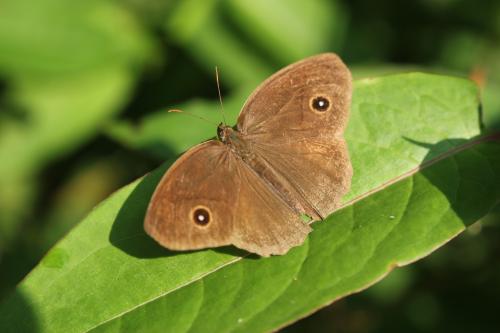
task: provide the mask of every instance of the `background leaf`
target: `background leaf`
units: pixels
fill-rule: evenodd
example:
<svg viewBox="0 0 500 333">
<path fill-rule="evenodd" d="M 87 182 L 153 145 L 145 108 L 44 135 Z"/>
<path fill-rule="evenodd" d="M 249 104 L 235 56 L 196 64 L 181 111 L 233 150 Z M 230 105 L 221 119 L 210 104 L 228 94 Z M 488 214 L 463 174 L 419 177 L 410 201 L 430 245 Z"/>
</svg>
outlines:
<svg viewBox="0 0 500 333">
<path fill-rule="evenodd" d="M 296 0 L 288 1 L 279 0 L 271 2 L 263 0 L 250 2 L 239 0 L 230 0 L 228 4 L 228 9 L 237 24 L 266 51 L 282 63 L 290 63 L 314 54 L 320 53 L 330 49 L 335 49 L 343 43 L 341 37 L 345 26 L 345 14 L 338 2 L 321 0 L 305 3 Z M 287 35 L 283 35 L 282 31 L 288 31 Z M 288 38 L 289 34 L 295 37 L 292 39 Z"/>
</svg>

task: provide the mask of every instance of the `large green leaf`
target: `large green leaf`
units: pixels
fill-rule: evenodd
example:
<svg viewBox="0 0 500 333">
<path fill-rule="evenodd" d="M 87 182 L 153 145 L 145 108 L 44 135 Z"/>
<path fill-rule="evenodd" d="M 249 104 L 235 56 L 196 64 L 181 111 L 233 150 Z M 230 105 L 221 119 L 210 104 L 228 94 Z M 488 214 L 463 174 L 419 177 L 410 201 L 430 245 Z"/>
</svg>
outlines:
<svg viewBox="0 0 500 333">
<path fill-rule="evenodd" d="M 83 332 L 91 331 L 116 332 L 121 331 L 180 332 L 269 331 L 287 324 L 335 300 L 363 289 L 381 279 L 393 268 L 416 260 L 428 254 L 455 236 L 467 226 L 486 214 L 500 198 L 500 146 L 496 137 L 474 139 L 479 133 L 477 89 L 473 83 L 462 79 L 420 74 L 408 74 L 356 81 L 350 124 L 346 134 L 355 171 L 352 190 L 345 199 L 344 207 L 322 222 L 314 223 L 314 230 L 306 242 L 285 255 L 262 259 L 231 247 L 181 253 L 167 251 L 154 243 L 142 230 L 142 221 L 150 196 L 167 165 L 118 191 L 100 205 L 50 252 L 0 307 L 0 331 Z"/>
</svg>

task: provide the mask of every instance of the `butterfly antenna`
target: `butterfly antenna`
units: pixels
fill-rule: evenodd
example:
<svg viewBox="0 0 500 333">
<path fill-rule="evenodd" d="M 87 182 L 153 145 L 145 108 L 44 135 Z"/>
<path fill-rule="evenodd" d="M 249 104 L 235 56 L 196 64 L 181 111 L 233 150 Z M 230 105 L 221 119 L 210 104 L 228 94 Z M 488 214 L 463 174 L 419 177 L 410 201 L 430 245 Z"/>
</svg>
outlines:
<svg viewBox="0 0 500 333">
<path fill-rule="evenodd" d="M 171 109 L 166 112 L 173 113 L 181 113 L 192 117 L 197 118 L 204 121 L 216 126 L 218 126 L 218 124 L 216 124 L 209 120 L 203 117 L 187 112 L 177 109 Z"/>
<path fill-rule="evenodd" d="M 216 65 L 215 69 L 216 77 L 216 81 L 218 93 L 218 95 L 221 107 L 221 112 L 223 120 L 225 126 L 227 126 L 224 110 L 223 105 L 222 97 L 220 88 L 219 75 L 218 67 Z"/>
</svg>

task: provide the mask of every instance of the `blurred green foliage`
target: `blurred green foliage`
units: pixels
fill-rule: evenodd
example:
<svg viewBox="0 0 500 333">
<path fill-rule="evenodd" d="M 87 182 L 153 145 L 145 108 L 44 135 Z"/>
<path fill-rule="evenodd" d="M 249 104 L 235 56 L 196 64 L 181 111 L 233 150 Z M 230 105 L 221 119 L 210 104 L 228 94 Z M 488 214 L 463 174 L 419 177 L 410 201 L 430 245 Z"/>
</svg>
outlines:
<svg viewBox="0 0 500 333">
<path fill-rule="evenodd" d="M 167 109 L 177 107 L 196 113 L 198 109 L 213 110 L 213 121 L 218 121 L 214 66 L 219 65 L 226 108 L 233 115 L 237 113 L 241 102 L 262 79 L 282 66 L 306 56 L 326 51 L 338 52 L 358 77 L 416 69 L 471 77 L 482 86 L 484 130 L 500 129 L 500 2 L 494 0 L 476 1 L 456 0 L 381 1 L 289 0 L 90 0 L 79 2 L 67 0 L 0 0 L 0 297 L 10 290 L 36 263 L 49 248 L 96 204 L 113 191 L 177 154 L 154 135 L 165 121 L 175 122 L 179 114 L 161 115 Z M 456 331 L 487 330 L 500 326 L 494 315 L 489 312 L 500 295 L 499 248 L 500 208 L 477 227 L 422 262 L 400 272 L 363 294 L 349 298 L 285 330 L 326 332 L 433 331 L 453 326 Z M 178 133 L 165 133 L 182 143 L 183 137 L 201 135 L 180 127 Z"/>
</svg>

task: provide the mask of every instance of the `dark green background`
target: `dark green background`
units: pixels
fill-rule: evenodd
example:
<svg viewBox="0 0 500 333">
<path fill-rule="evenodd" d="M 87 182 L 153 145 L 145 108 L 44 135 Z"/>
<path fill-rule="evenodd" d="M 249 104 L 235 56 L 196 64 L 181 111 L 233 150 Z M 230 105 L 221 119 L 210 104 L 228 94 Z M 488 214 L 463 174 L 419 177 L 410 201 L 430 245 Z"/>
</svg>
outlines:
<svg viewBox="0 0 500 333">
<path fill-rule="evenodd" d="M 142 0 L 100 1 L 40 0 L 0 0 L 0 300 L 32 269 L 48 249 L 99 202 L 112 192 L 178 154 L 160 142 L 136 142 L 133 129 L 138 129 L 149 115 L 179 106 L 188 111 L 205 102 L 217 102 L 214 66 L 220 67 L 223 97 L 227 100 L 242 93 L 247 94 L 257 83 L 280 67 L 309 55 L 327 51 L 337 52 L 352 70 L 355 78 L 414 70 L 472 77 L 482 86 L 484 126 L 487 130 L 500 125 L 500 1 L 429 0 L 409 1 L 190 0 L 178 1 Z M 496 310 L 500 292 L 500 212 L 492 214 L 437 252 L 416 264 L 396 271 L 380 283 L 361 294 L 349 297 L 286 329 L 290 332 L 422 332 L 452 330 L 461 332 L 494 331 L 500 326 Z M 190 135 L 189 128 L 178 128 L 179 136 Z"/>
</svg>

